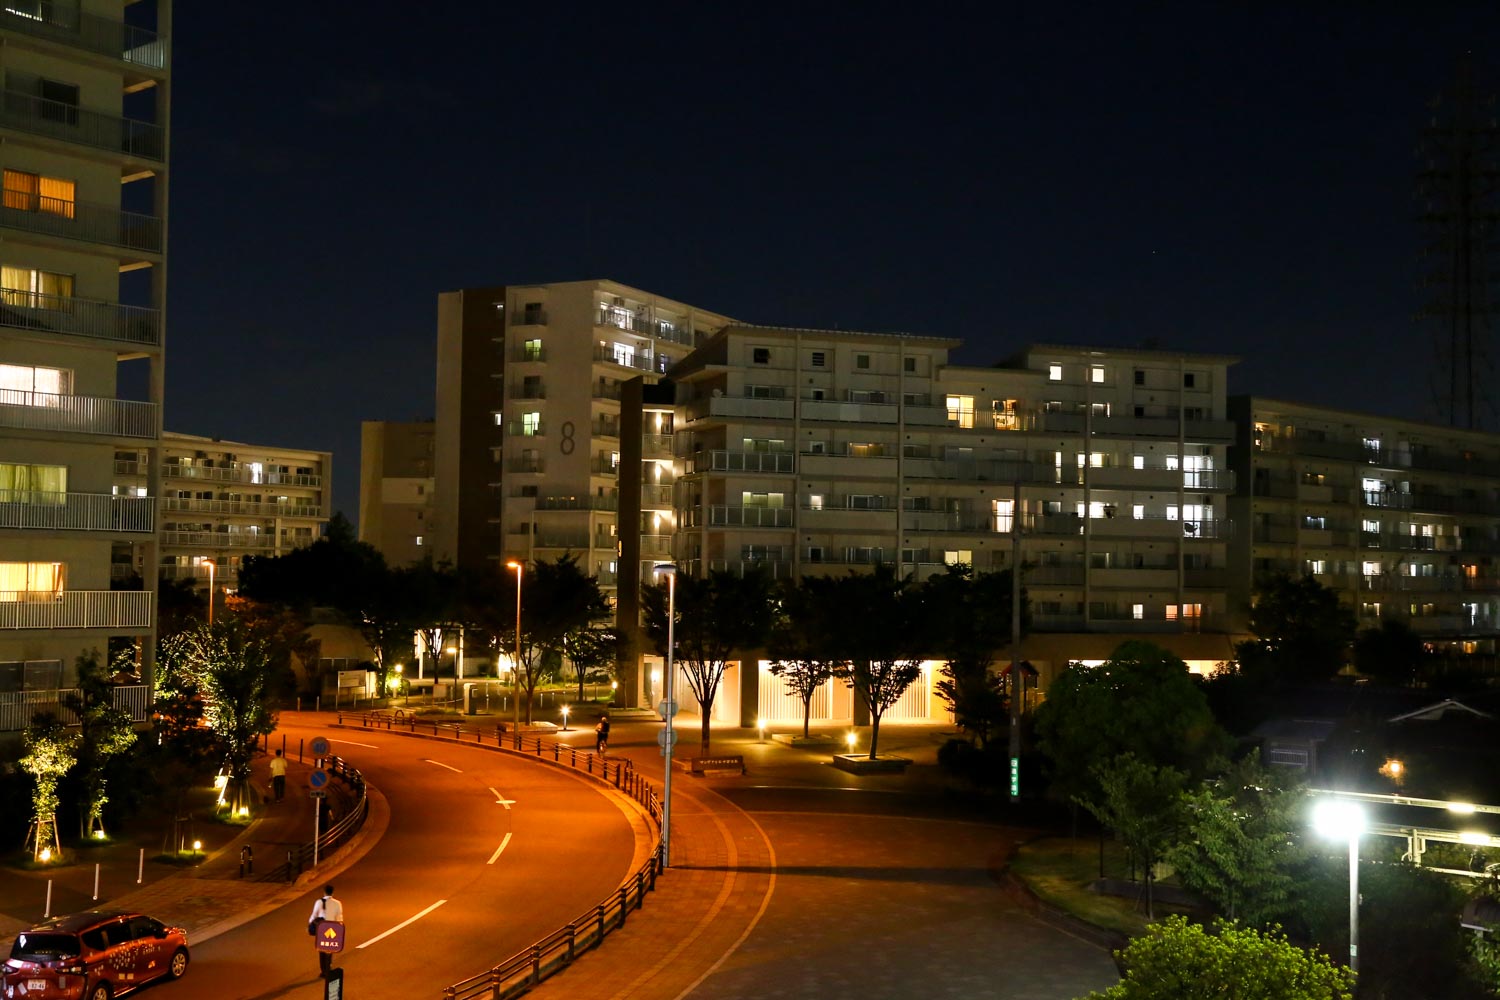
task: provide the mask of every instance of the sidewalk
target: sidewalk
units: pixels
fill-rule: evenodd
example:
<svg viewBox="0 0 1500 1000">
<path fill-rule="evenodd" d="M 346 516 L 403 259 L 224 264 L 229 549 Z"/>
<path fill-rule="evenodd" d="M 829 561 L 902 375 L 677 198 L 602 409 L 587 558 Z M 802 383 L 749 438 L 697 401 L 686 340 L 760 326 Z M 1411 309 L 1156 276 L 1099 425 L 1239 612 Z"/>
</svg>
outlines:
<svg viewBox="0 0 1500 1000">
<path fill-rule="evenodd" d="M 44 919 L 50 882 L 52 916 L 93 908 L 137 909 L 188 929 L 190 940 L 200 942 L 264 914 L 301 894 L 311 879 L 328 877 L 351 864 L 377 839 L 389 818 L 383 799 L 373 791 L 364 828 L 314 873 L 308 871 L 295 883 L 259 882 L 256 878 L 285 861 L 287 850 L 312 840 L 313 808 L 305 790 L 312 763 L 289 760 L 286 797 L 282 804 L 271 801 L 268 755 L 260 754 L 252 766 L 252 786 L 259 799 L 249 826 L 231 825 L 198 815 L 181 838 L 190 845 L 194 839 L 202 843 L 201 861 L 184 867 L 155 859 L 172 836 L 170 816 L 154 823 L 144 814 L 136 820 L 135 835 L 95 847 L 70 848 L 63 865 L 41 871 L 0 865 L 0 942 Z M 249 848 L 253 869 L 241 876 L 241 848 Z M 98 898 L 94 898 L 95 864 L 99 866 Z M 332 783 L 337 795 L 348 795 L 341 782 Z M 347 798 L 338 808 L 341 813 L 353 800 Z"/>
</svg>

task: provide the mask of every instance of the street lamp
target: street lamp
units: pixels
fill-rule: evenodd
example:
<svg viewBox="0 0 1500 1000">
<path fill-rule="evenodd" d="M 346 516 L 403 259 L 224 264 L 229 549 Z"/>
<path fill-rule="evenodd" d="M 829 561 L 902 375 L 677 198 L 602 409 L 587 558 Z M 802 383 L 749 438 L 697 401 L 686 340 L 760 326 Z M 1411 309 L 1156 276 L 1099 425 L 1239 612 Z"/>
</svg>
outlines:
<svg viewBox="0 0 1500 1000">
<path fill-rule="evenodd" d="M 505 565 L 516 573 L 516 613 L 515 636 L 515 655 L 512 672 L 514 727 L 514 732 L 519 733 L 519 671 L 521 659 L 521 619 L 522 583 L 524 568 L 521 562 L 509 559 Z"/>
<path fill-rule="evenodd" d="M 208 599 L 208 625 L 213 625 L 214 609 L 215 574 L 216 566 L 212 557 L 201 557 L 201 563 L 207 567 L 210 579 Z"/>
<path fill-rule="evenodd" d="M 665 761 L 662 815 L 662 868 L 669 866 L 671 784 L 675 735 L 672 722 L 676 707 L 674 700 L 675 586 L 676 566 L 668 563 L 654 565 L 653 576 L 665 577 L 668 589 L 668 631 L 666 655 L 664 699 L 661 712 L 665 721 L 663 753 Z"/>
<path fill-rule="evenodd" d="M 570 711 L 570 707 L 566 705 L 561 707 L 561 713 L 563 722 L 562 729 L 563 733 L 568 731 L 568 720 Z"/>
<path fill-rule="evenodd" d="M 1364 809 L 1356 802 L 1333 799 L 1325 799 L 1315 804 L 1313 812 L 1313 826 L 1320 834 L 1331 839 L 1347 839 L 1349 850 L 1349 969 L 1358 974 L 1358 869 L 1359 839 L 1367 824 Z"/>
</svg>

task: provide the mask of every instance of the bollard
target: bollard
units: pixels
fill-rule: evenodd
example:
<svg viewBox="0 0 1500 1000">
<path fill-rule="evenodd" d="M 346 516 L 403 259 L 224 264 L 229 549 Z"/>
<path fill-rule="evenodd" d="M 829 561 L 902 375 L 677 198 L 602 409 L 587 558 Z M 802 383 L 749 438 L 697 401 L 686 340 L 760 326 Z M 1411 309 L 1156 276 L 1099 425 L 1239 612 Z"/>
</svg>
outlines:
<svg viewBox="0 0 1500 1000">
<path fill-rule="evenodd" d="M 299 737 L 298 760 L 299 764 L 303 762 L 303 755 L 304 739 Z"/>
<path fill-rule="evenodd" d="M 51 914 L 52 886 L 52 881 L 50 878 L 47 883 L 45 911 L 44 914 L 44 919 L 50 918 Z"/>
<path fill-rule="evenodd" d="M 144 858 L 144 850 L 143 848 L 139 850 L 137 885 L 143 883 Z"/>
<path fill-rule="evenodd" d="M 101 866 L 100 863 L 96 863 L 93 893 L 92 900 L 97 901 L 99 897 L 100 873 Z"/>
<path fill-rule="evenodd" d="M 253 851 L 249 845 L 246 845 L 241 848 L 239 870 L 241 879 L 248 874 L 253 874 Z"/>
</svg>

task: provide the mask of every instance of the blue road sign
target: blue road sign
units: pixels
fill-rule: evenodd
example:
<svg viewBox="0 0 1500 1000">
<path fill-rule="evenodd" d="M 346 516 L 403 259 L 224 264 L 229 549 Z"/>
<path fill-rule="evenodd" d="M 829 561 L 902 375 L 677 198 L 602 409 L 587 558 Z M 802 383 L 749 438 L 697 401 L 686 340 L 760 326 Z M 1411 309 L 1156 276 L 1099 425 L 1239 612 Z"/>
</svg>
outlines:
<svg viewBox="0 0 1500 1000">
<path fill-rule="evenodd" d="M 315 790 L 321 789 L 328 783 L 328 773 L 323 770 L 313 770 L 309 776 L 309 784 L 311 788 Z"/>
<path fill-rule="evenodd" d="M 326 737 L 315 737 L 311 743 L 311 748 L 312 754 L 316 757 L 322 757 L 327 755 L 329 751 L 329 743 Z"/>
</svg>

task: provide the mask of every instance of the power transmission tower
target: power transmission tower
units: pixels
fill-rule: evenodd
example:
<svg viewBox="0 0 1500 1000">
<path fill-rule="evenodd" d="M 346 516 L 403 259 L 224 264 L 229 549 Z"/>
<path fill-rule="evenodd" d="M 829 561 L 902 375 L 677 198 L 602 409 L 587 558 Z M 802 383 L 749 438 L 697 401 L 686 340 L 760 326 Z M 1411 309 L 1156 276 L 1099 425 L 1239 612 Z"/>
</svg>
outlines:
<svg viewBox="0 0 1500 1000">
<path fill-rule="evenodd" d="M 1438 363 L 1432 391 L 1439 411 L 1450 426 L 1481 430 L 1495 417 L 1496 401 L 1489 387 L 1494 377 L 1489 341 L 1496 267 L 1496 226 L 1500 219 L 1500 130 L 1495 119 L 1495 96 L 1479 93 L 1467 58 L 1461 60 L 1454 83 L 1430 104 L 1431 111 L 1419 152 L 1418 192 L 1422 202 L 1421 222 L 1425 231 L 1422 318 L 1431 324 Z"/>
</svg>

